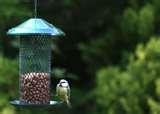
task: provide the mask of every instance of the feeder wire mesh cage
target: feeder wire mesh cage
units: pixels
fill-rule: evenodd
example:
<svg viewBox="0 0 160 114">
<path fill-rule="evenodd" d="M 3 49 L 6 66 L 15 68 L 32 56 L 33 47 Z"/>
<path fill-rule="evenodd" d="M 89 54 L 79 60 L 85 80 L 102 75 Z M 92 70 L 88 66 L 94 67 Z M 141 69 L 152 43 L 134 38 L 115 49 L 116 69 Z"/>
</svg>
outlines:
<svg viewBox="0 0 160 114">
<path fill-rule="evenodd" d="M 51 40 L 50 38 L 46 38 L 39 36 L 37 37 L 33 36 L 30 38 L 20 38 L 20 51 L 19 56 L 20 60 L 19 64 L 20 68 L 20 101 L 24 103 L 35 104 L 45 104 L 49 103 L 50 99 L 50 86 L 51 62 Z"/>
</svg>

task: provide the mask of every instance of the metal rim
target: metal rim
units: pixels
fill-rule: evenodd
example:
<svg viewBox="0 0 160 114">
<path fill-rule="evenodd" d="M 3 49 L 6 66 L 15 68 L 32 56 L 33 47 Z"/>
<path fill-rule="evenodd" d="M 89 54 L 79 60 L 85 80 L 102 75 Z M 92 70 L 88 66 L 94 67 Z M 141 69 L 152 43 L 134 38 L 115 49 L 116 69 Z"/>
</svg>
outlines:
<svg viewBox="0 0 160 114">
<path fill-rule="evenodd" d="M 50 101 L 50 103 L 48 104 L 33 104 L 23 103 L 19 101 L 21 100 L 12 100 L 14 101 L 10 101 L 10 104 L 17 107 L 56 107 L 60 105 L 61 104 L 63 103 L 56 101 Z"/>
</svg>

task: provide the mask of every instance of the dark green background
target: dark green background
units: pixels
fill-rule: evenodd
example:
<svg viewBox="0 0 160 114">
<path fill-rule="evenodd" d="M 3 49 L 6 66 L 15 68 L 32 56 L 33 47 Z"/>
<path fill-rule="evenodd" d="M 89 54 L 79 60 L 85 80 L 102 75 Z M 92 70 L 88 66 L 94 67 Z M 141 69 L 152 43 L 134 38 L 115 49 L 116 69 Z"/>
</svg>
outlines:
<svg viewBox="0 0 160 114">
<path fill-rule="evenodd" d="M 17 109 L 9 104 L 9 101 L 18 98 L 18 40 L 10 37 L 6 35 L 7 30 L 23 22 L 33 16 L 34 7 L 33 0 L 0 0 L 0 114 L 32 114 L 36 113 L 53 114 L 120 114 L 160 114 L 160 42 L 159 38 L 160 22 L 160 0 L 38 0 L 38 17 L 46 19 L 49 22 L 62 29 L 66 33 L 66 37 L 61 37 L 53 40 L 52 51 L 52 67 L 53 71 L 52 76 L 52 91 L 54 95 L 56 85 L 62 77 L 68 80 L 71 86 L 71 97 L 72 109 L 67 109 L 66 107 L 62 107 L 50 109 L 42 109 L 38 111 L 37 109 Z"/>
</svg>

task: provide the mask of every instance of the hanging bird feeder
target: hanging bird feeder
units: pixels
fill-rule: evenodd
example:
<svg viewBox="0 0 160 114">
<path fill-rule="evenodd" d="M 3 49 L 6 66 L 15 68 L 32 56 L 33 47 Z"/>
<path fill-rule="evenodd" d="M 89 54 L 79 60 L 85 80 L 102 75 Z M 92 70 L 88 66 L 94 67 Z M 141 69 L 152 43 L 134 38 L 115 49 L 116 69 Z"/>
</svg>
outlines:
<svg viewBox="0 0 160 114">
<path fill-rule="evenodd" d="M 50 82 L 51 72 L 51 46 L 52 38 L 65 35 L 65 33 L 51 24 L 44 20 L 36 17 L 36 5 L 35 7 L 35 18 L 32 18 L 26 21 L 18 26 L 11 29 L 6 34 L 18 37 L 19 37 L 20 41 L 19 58 L 19 71 L 20 79 L 19 83 L 20 87 L 19 92 L 20 90 L 20 96 L 19 100 L 17 100 L 11 101 L 11 104 L 18 106 L 34 106 L 32 105 L 39 106 L 46 106 L 44 105 L 51 106 L 56 104 L 59 103 L 55 101 L 51 101 L 50 95 L 51 95 L 50 91 L 50 87 L 51 81 Z"/>
</svg>

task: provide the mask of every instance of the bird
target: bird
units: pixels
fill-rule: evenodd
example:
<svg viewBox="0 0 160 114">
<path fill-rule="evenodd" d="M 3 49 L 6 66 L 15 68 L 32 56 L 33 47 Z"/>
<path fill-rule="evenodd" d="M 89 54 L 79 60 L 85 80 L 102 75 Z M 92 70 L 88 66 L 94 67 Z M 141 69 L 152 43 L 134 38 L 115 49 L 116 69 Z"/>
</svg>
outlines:
<svg viewBox="0 0 160 114">
<path fill-rule="evenodd" d="M 66 103 L 69 108 L 71 108 L 70 97 L 70 87 L 68 81 L 64 79 L 61 79 L 57 85 L 56 89 L 56 93 L 57 95 L 61 101 Z"/>
</svg>

